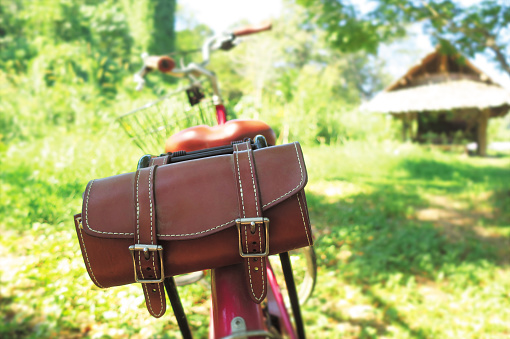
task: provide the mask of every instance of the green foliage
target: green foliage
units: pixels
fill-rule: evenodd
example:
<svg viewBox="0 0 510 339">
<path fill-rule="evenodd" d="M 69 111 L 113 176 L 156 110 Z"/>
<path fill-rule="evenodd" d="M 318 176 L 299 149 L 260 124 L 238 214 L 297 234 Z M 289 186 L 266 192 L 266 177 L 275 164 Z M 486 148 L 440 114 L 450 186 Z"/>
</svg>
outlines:
<svg viewBox="0 0 510 339">
<path fill-rule="evenodd" d="M 130 33 L 126 15 L 122 11 L 121 7 L 114 2 L 104 1 L 95 6 L 83 6 L 84 17 L 90 21 L 83 23 L 90 27 L 91 43 L 99 51 L 106 52 L 111 59 L 129 60 L 131 56 L 131 48 L 133 44 L 133 39 Z"/>
<path fill-rule="evenodd" d="M 207 26 L 203 24 L 195 24 L 177 32 L 176 46 L 175 58 L 179 65 L 182 63 L 187 64 L 193 61 L 197 62 L 197 58 L 201 55 L 200 47 L 207 38 L 213 36 L 213 31 Z M 219 66 L 218 69 L 223 69 L 223 67 Z"/>
<path fill-rule="evenodd" d="M 500 141 L 508 141 L 510 137 L 510 115 L 506 115 L 504 118 L 494 119 L 489 119 L 488 134 L 489 140 L 497 142 Z"/>
<path fill-rule="evenodd" d="M 352 1 L 348 0 L 323 0 L 319 1 L 305 0 L 298 0 L 297 3 L 306 7 L 309 11 L 309 22 L 327 31 L 330 44 L 335 48 L 350 52 L 362 50 L 375 54 L 380 44 L 405 35 L 406 27 L 409 23 L 425 22 L 425 29 L 434 42 L 440 42 L 447 48 L 449 43 L 462 53 L 473 57 L 476 53 L 488 51 L 495 64 L 499 65 L 502 70 L 510 75 L 509 54 L 508 44 L 510 17 L 510 9 L 507 2 L 499 0 L 484 0 L 469 6 L 464 5 L 457 1 L 447 0 L 420 1 L 400 0 L 377 0 L 361 8 Z"/>
<path fill-rule="evenodd" d="M 42 18 L 34 14 L 43 9 L 33 2 L 11 3 L 2 7 L 4 12 L 9 13 L 4 21 L 5 41 L 31 41 L 26 50 L 7 49 L 8 56 L 0 66 L 0 74 L 6 81 L 0 92 L 5 99 L 0 102 L 0 138 L 4 143 L 17 138 L 26 139 L 41 136 L 45 130 L 37 128 L 45 122 L 69 130 L 77 125 L 88 124 L 98 126 L 122 112 L 111 111 L 117 97 L 134 101 L 129 80 L 140 63 L 135 51 L 150 46 L 150 40 L 141 40 L 138 29 L 150 34 L 149 26 L 158 24 L 150 15 L 150 9 L 158 6 L 157 2 L 147 5 L 149 10 L 142 11 L 138 5 L 126 0 L 120 2 L 71 1 L 55 1 L 48 3 L 48 15 Z M 304 14 L 299 7 L 289 6 L 286 15 L 289 25 L 276 26 L 275 30 L 249 39 L 230 53 L 215 53 L 210 67 L 217 72 L 232 116 L 266 119 L 278 133 L 280 140 L 296 139 L 306 143 L 332 143 L 354 138 L 365 139 L 367 135 L 376 134 L 378 139 L 393 135 L 392 128 L 373 131 L 374 124 L 357 124 L 358 120 L 379 120 L 372 117 L 359 118 L 353 110 L 363 98 L 369 97 L 382 88 L 385 79 L 380 70 L 382 65 L 362 54 L 348 55 L 328 49 L 323 33 L 311 30 L 302 25 Z M 194 23 L 190 18 L 187 28 L 177 34 L 177 49 L 187 51 L 196 49 L 212 31 L 206 26 Z M 150 74 L 148 88 L 159 94 L 169 92 L 168 76 Z M 176 55 L 178 63 L 182 55 L 184 63 L 200 60 L 200 53 Z M 17 60 L 14 55 L 26 55 L 31 51 L 30 57 Z M 145 28 L 139 23 L 146 18 Z M 13 17 L 22 17 L 22 21 L 16 21 Z"/>
<path fill-rule="evenodd" d="M 394 10 L 399 8 L 394 1 L 384 1 L 384 5 L 380 6 L 367 14 L 362 13 L 359 7 L 350 1 L 337 1 L 323 0 L 319 1 L 307 0 L 299 0 L 296 2 L 308 8 L 310 12 L 310 22 L 317 25 L 328 32 L 328 42 L 334 47 L 346 52 L 355 52 L 361 50 L 376 54 L 378 45 L 382 41 L 386 41 L 392 38 L 401 37 L 405 35 L 405 28 L 400 24 L 402 19 L 398 11 Z"/>
<path fill-rule="evenodd" d="M 456 48 L 469 56 L 473 56 L 477 53 L 484 52 L 488 50 L 490 55 L 499 66 L 501 70 L 510 74 L 510 66 L 508 63 L 509 52 L 508 47 L 509 40 L 510 8 L 508 2 L 493 0 L 483 0 L 477 4 L 467 7 L 462 7 L 448 1 L 439 1 L 426 6 L 421 10 L 421 14 L 416 14 L 416 19 L 420 20 L 424 18 L 429 18 L 429 28 L 432 32 L 432 36 L 438 41 L 447 41 L 452 44 Z"/>
<path fill-rule="evenodd" d="M 51 0 L 44 3 L 30 1 L 2 2 L 0 9 L 2 14 L 0 24 L 0 79 L 2 79 L 0 109 L 0 146 L 17 139 L 32 140 L 46 134 L 47 130 L 41 127 L 47 125 L 60 127 L 64 130 L 70 130 L 77 126 L 89 125 L 93 127 L 104 126 L 105 121 L 119 114 L 111 109 L 116 97 L 124 97 L 127 92 L 132 97 L 131 85 L 124 85 L 131 78 L 135 68 L 139 66 L 132 67 L 130 60 L 137 58 L 132 52 L 134 41 L 124 8 L 113 1 L 63 1 Z"/>
<path fill-rule="evenodd" d="M 365 139 L 370 135 L 377 139 L 391 137 L 394 131 L 389 124 L 383 123 L 384 128 L 378 128 L 384 119 L 380 117 L 370 116 L 359 116 L 356 110 L 362 99 L 371 96 L 382 88 L 387 79 L 381 72 L 381 64 L 362 53 L 344 54 L 329 48 L 323 32 L 310 29 L 303 25 L 305 14 L 299 6 L 289 6 L 285 15 L 287 25 L 276 25 L 270 33 L 265 33 L 254 36 L 228 54 L 218 54 L 214 56 L 211 68 L 218 70 L 218 74 L 233 117 L 261 119 L 269 123 L 276 130 L 279 141 L 298 140 L 304 143 L 335 143 L 350 139 Z M 357 123 L 366 120 L 367 124 Z"/>
<path fill-rule="evenodd" d="M 153 15 L 153 25 L 152 29 L 149 33 L 151 37 L 148 48 L 148 52 L 154 55 L 166 54 L 170 52 L 174 51 L 176 37 L 175 32 L 175 13 L 177 0 L 153 0 L 150 2 L 153 7 L 152 11 Z"/>
<path fill-rule="evenodd" d="M 20 71 L 25 70 L 24 61 L 34 56 L 37 51 L 30 45 L 30 37 L 23 35 L 23 29 L 26 23 L 26 15 L 22 15 L 22 6 L 20 2 L 7 0 L 0 3 L 0 67 Z"/>
</svg>

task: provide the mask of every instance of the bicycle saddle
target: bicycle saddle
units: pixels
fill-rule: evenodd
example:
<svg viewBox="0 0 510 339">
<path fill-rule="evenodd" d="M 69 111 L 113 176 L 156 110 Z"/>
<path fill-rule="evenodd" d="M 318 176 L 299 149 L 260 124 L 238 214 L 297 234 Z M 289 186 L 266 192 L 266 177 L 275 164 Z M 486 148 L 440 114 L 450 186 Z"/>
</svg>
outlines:
<svg viewBox="0 0 510 339">
<path fill-rule="evenodd" d="M 275 134 L 271 127 L 262 121 L 254 120 L 229 120 L 224 124 L 212 126 L 201 125 L 188 128 L 181 131 L 169 137 L 165 144 L 165 152 L 175 152 L 181 150 L 188 152 L 208 148 L 227 145 L 233 141 L 242 140 L 246 138 L 253 138 L 257 135 L 261 134 L 266 138 L 268 145 L 274 145 L 276 140 Z"/>
</svg>

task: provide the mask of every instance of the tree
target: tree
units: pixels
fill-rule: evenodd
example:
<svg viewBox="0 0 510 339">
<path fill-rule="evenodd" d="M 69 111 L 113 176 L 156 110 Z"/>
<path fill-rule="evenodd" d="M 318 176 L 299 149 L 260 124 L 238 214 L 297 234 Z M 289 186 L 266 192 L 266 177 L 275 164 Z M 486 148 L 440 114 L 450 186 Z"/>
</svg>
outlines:
<svg viewBox="0 0 510 339">
<path fill-rule="evenodd" d="M 449 44 L 466 55 L 473 57 L 476 53 L 487 52 L 500 69 L 510 75 L 509 59 L 510 55 L 510 3 L 505 0 L 483 0 L 476 5 L 464 6 L 455 0 L 376 0 L 374 8 L 369 8 L 366 1 L 364 8 L 353 5 L 354 1 L 348 0 L 297 0 L 298 3 L 309 9 L 308 19 L 311 24 L 315 24 L 327 31 L 330 45 L 343 51 L 353 51 L 362 50 L 375 54 L 380 43 L 387 42 L 405 35 L 407 25 L 414 23 L 424 23 L 424 28 L 434 43 L 440 43 L 447 50 Z"/>
<path fill-rule="evenodd" d="M 128 21 L 130 33 L 134 41 L 134 55 L 136 55 L 136 60 L 140 61 L 139 56 L 143 53 L 147 52 L 154 55 L 158 55 L 167 54 L 173 51 L 175 47 L 175 17 L 177 0 L 117 0 L 121 5 L 123 11 L 129 19 Z"/>
<path fill-rule="evenodd" d="M 174 51 L 175 45 L 175 22 L 176 0 L 154 0 L 149 3 L 153 6 L 153 29 L 150 33 L 152 39 L 151 40 L 148 47 L 148 52 L 152 54 L 159 55 L 168 53 Z"/>
<path fill-rule="evenodd" d="M 293 140 L 315 143 L 335 143 L 366 133 L 354 125 L 358 115 L 353 112 L 359 105 L 362 99 L 382 89 L 384 81 L 381 66 L 374 58 L 364 53 L 345 53 L 329 47 L 325 40 L 325 32 L 305 23 L 306 12 L 303 7 L 287 2 L 280 18 L 275 19 L 272 31 L 245 37 L 244 42 L 229 53 L 216 53 L 211 60 L 211 69 L 217 71 L 224 96 L 238 118 L 249 118 L 260 119 L 268 123 L 275 131 L 280 142 L 284 143 Z"/>
</svg>

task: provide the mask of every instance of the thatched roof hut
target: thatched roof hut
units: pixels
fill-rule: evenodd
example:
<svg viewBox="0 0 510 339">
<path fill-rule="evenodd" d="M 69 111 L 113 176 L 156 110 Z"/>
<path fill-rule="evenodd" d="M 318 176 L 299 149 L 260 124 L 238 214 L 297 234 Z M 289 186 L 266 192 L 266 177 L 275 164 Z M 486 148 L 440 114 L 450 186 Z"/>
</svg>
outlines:
<svg viewBox="0 0 510 339">
<path fill-rule="evenodd" d="M 481 156 L 486 154 L 486 139 L 487 123 L 489 118 L 506 115 L 510 107 L 510 92 L 494 82 L 468 60 L 459 54 L 443 54 L 438 46 L 435 51 L 427 55 L 415 66 L 408 70 L 406 74 L 392 84 L 369 102 L 362 105 L 361 109 L 365 111 L 390 114 L 403 121 L 403 136 L 405 140 L 409 133 L 414 140 L 423 141 L 428 137 L 441 135 L 443 141 L 453 142 L 454 136 L 461 134 L 464 139 L 478 142 L 478 152 Z M 414 133 L 412 126 L 416 123 L 417 127 Z"/>
</svg>

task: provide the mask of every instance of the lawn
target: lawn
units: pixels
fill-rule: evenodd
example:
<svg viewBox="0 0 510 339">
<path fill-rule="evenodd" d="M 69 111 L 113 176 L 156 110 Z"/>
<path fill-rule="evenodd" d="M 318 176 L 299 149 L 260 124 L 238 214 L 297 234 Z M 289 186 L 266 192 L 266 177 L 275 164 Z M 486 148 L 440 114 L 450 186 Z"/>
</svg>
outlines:
<svg viewBox="0 0 510 339">
<path fill-rule="evenodd" d="M 457 153 L 445 153 L 413 145 L 389 143 L 349 143 L 339 146 L 304 147 L 309 178 L 307 197 L 316 239 L 316 248 L 319 264 L 319 277 L 314 295 L 303 309 L 307 330 L 311 338 L 510 338 L 510 211 L 510 155 L 478 159 Z M 0 337 L 65 338 L 178 337 L 177 323 L 169 310 L 162 320 L 151 318 L 146 311 L 140 286 L 134 285 L 101 290 L 93 286 L 86 272 L 73 226 L 72 215 L 80 211 L 82 193 L 88 180 L 133 170 L 140 154 L 113 126 L 109 131 L 91 136 L 85 133 L 56 130 L 36 142 L 16 143 L 0 150 L 0 301 Z M 207 337 L 209 292 L 200 284 L 179 288 L 194 334 L 199 338 Z"/>
<path fill-rule="evenodd" d="M 333 337 L 442 338 L 495 338 L 510 337 L 510 271 L 508 266 L 510 258 L 510 214 L 507 207 L 510 203 L 510 157 L 480 159 L 463 155 L 424 150 L 412 145 L 378 145 L 354 144 L 344 147 L 312 149 L 308 151 L 310 182 L 308 199 L 316 231 L 321 273 L 318 292 L 306 311 L 309 328 L 316 333 L 323 332 L 334 333 Z"/>
</svg>

